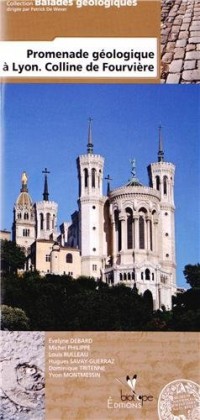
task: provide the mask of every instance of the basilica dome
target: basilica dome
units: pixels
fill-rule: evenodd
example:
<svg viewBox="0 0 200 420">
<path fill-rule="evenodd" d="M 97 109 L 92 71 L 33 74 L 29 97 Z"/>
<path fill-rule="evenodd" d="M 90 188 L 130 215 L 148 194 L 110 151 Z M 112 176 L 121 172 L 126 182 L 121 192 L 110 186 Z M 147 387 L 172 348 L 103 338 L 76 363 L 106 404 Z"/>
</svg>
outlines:
<svg viewBox="0 0 200 420">
<path fill-rule="evenodd" d="M 32 201 L 30 196 L 28 192 L 21 192 L 18 197 L 16 203 L 17 206 L 20 207 L 26 208 L 28 209 L 32 207 Z"/>
</svg>

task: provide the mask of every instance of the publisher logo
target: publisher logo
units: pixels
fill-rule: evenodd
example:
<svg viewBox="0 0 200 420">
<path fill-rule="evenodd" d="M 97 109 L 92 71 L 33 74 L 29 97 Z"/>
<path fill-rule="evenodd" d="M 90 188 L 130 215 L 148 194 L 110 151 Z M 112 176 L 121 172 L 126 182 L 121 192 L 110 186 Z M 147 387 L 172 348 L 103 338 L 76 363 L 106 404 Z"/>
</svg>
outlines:
<svg viewBox="0 0 200 420">
<path fill-rule="evenodd" d="M 114 408 L 118 409 L 122 408 L 131 409 L 141 409 L 147 403 L 149 403 L 153 401 L 153 397 L 150 393 L 138 392 L 136 394 L 136 389 L 137 375 L 135 374 L 133 375 L 128 375 L 125 377 L 120 378 L 116 378 L 116 381 L 121 384 L 121 388 L 119 391 L 119 397 L 117 401 L 114 401 L 114 400 L 111 396 L 108 398 L 107 405 L 108 408 Z"/>
<path fill-rule="evenodd" d="M 180 379 L 169 383 L 164 387 L 160 394 L 158 402 L 158 408 L 159 420 L 164 420 L 168 419 L 177 420 L 200 420 L 200 386 L 194 382 L 189 380 L 184 379 Z"/>
</svg>

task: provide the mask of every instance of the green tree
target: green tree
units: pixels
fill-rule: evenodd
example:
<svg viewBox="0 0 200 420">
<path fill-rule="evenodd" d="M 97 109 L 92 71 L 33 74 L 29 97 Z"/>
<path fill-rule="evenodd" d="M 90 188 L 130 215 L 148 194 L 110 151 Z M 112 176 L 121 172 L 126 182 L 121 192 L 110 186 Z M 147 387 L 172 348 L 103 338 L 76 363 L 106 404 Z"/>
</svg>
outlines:
<svg viewBox="0 0 200 420">
<path fill-rule="evenodd" d="M 97 284 L 94 278 L 92 277 L 83 276 L 79 276 L 76 280 L 78 286 L 82 289 L 84 288 L 90 290 L 95 290 L 97 286 Z"/>
<path fill-rule="evenodd" d="M 1 329 L 4 330 L 8 330 L 12 331 L 19 330 L 24 331 L 29 330 L 29 320 L 25 313 L 22 309 L 14 307 L 15 308 L 6 305 L 2 305 L 1 308 Z"/>
<path fill-rule="evenodd" d="M 18 269 L 23 269 L 26 260 L 26 256 L 22 250 L 16 243 L 12 241 L 2 240 L 1 243 L 1 271 L 7 274 L 14 273 L 16 273 Z"/>
<path fill-rule="evenodd" d="M 173 309 L 173 316 L 171 321 L 169 325 L 173 331 L 199 331 L 200 321 L 200 310 L 193 310 L 187 309 L 183 307 L 177 307 Z"/>
<path fill-rule="evenodd" d="M 151 314 L 153 314 L 153 297 L 151 291 L 147 289 L 144 293 L 143 296 L 143 300 L 146 307 L 146 310 Z"/>
<path fill-rule="evenodd" d="M 198 331 L 200 327 L 200 264 L 193 265 L 189 264 L 185 266 L 184 273 L 187 282 L 192 287 L 183 293 L 178 293 L 173 299 L 173 315 L 169 326 L 172 330 L 179 331 Z"/>
<path fill-rule="evenodd" d="M 193 265 L 190 264 L 186 265 L 183 272 L 187 282 L 191 287 L 200 288 L 200 263 Z"/>
</svg>

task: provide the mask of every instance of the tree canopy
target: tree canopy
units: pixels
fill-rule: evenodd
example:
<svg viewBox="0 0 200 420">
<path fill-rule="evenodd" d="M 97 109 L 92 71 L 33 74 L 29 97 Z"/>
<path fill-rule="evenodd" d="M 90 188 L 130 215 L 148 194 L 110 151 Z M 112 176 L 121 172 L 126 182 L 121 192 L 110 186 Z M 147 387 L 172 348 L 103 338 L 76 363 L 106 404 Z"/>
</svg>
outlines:
<svg viewBox="0 0 200 420">
<path fill-rule="evenodd" d="M 152 316 L 152 306 L 148 296 L 144 298 L 138 294 L 137 290 L 121 285 L 110 287 L 103 283 L 97 282 L 91 278 L 85 278 L 81 277 L 75 280 L 68 276 L 49 275 L 42 277 L 37 273 L 26 273 L 22 276 L 10 275 L 3 279 L 2 285 L 3 303 L 8 306 L 21 308 L 30 320 L 30 329 L 35 330 L 48 330 L 61 331 L 65 330 L 100 331 L 119 331 L 140 330 L 145 328 Z"/>
<path fill-rule="evenodd" d="M 1 243 L 1 268 L 2 272 L 7 273 L 16 273 L 18 269 L 23 269 L 26 260 L 26 256 L 22 250 L 15 242 L 6 240 L 2 240 Z"/>
<path fill-rule="evenodd" d="M 82 276 L 76 279 L 66 275 L 61 276 L 49 274 L 42 278 L 38 272 L 27 272 L 19 276 L 14 273 L 3 274 L 2 283 L 2 297 L 3 303 L 8 309 L 4 310 L 8 328 L 25 329 L 25 323 L 30 330 L 59 331 L 181 331 L 198 331 L 200 324 L 200 290 L 193 281 L 194 286 L 182 293 L 178 293 L 173 299 L 172 310 L 168 311 L 163 307 L 158 310 L 153 309 L 152 293 L 147 289 L 144 294 L 139 294 L 136 287 L 131 288 L 121 284 L 116 285 L 111 287 L 101 281 L 97 282 L 92 278 Z M 21 310 L 28 320 L 23 319 L 22 313 L 16 313 L 16 310 Z M 16 322 L 12 322 L 13 318 Z"/>
<path fill-rule="evenodd" d="M 191 287 L 200 288 L 200 265 L 199 263 L 194 265 L 189 264 L 185 266 L 185 268 L 183 272 L 187 282 Z"/>
<path fill-rule="evenodd" d="M 30 326 L 29 325 L 29 320 L 26 315 L 24 311 L 22 309 L 10 307 L 6 305 L 2 305 L 1 308 L 1 329 L 4 330 L 20 330 L 24 331 L 29 330 Z"/>
</svg>

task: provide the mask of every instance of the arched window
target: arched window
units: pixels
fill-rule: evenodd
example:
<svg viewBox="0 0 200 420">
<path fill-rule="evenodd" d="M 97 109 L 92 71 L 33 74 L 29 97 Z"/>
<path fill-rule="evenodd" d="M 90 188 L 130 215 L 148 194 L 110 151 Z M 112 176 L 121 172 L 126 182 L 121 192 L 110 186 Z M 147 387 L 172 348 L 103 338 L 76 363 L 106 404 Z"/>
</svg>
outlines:
<svg viewBox="0 0 200 420">
<path fill-rule="evenodd" d="M 150 271 L 151 270 L 147 269 L 145 271 L 145 280 L 150 280 Z"/>
<path fill-rule="evenodd" d="M 125 272 L 124 275 L 124 280 L 127 280 L 127 276 Z"/>
<path fill-rule="evenodd" d="M 92 169 L 92 187 L 95 188 L 95 183 L 96 171 L 93 167 Z"/>
<path fill-rule="evenodd" d="M 143 280 L 143 272 L 141 272 L 141 280 Z"/>
<path fill-rule="evenodd" d="M 122 246 L 121 241 L 122 243 L 121 236 L 121 221 L 119 219 L 119 214 L 118 210 L 115 210 L 115 214 L 114 212 L 115 218 L 115 227 L 117 238 L 117 250 L 120 251 L 121 249 L 121 244 Z"/>
<path fill-rule="evenodd" d="M 167 195 L 167 180 L 168 180 L 167 176 L 164 176 L 163 179 L 163 191 L 164 195 Z"/>
<path fill-rule="evenodd" d="M 53 215 L 52 224 L 52 229 L 56 228 L 55 227 L 55 214 Z"/>
<path fill-rule="evenodd" d="M 22 215 L 21 217 L 21 213 L 18 213 L 17 218 L 20 219 L 21 219 Z"/>
<path fill-rule="evenodd" d="M 73 263 L 73 257 L 71 253 L 68 253 L 66 256 L 66 263 Z"/>
<path fill-rule="evenodd" d="M 152 273 L 152 280 L 154 280 L 154 273 Z"/>
<path fill-rule="evenodd" d="M 49 230 L 50 230 L 50 213 L 47 213 L 46 220 L 46 229 Z"/>
<path fill-rule="evenodd" d="M 132 214 L 132 210 L 129 208 L 126 209 L 127 217 L 127 249 L 132 249 L 133 247 L 133 242 L 132 227 L 132 223 L 133 219 Z"/>
<path fill-rule="evenodd" d="M 135 280 L 135 270 L 133 270 L 132 273 L 132 280 Z"/>
<path fill-rule="evenodd" d="M 44 217 L 42 213 L 40 213 L 40 229 L 43 230 L 44 228 Z"/>
<path fill-rule="evenodd" d="M 27 236 L 25 237 L 30 236 L 30 229 L 23 229 L 23 236 Z"/>
<path fill-rule="evenodd" d="M 131 275 L 132 274 L 128 273 L 128 278 L 127 276 L 128 280 L 131 280 Z"/>
<path fill-rule="evenodd" d="M 122 273 L 120 273 L 120 277 L 119 275 L 120 279 L 121 282 L 123 279 Z"/>
<path fill-rule="evenodd" d="M 156 189 L 159 190 L 160 190 L 160 177 L 158 176 L 155 177 L 156 181 Z"/>
<path fill-rule="evenodd" d="M 85 188 L 88 187 L 88 170 L 86 167 L 84 170 L 84 184 Z"/>
<path fill-rule="evenodd" d="M 144 301 L 145 305 L 145 306 L 148 310 L 149 311 L 153 312 L 153 297 L 151 291 L 147 289 L 144 293 L 143 296 Z"/>
<path fill-rule="evenodd" d="M 99 170 L 98 183 L 98 188 L 100 188 L 101 174 L 101 170 Z"/>
<path fill-rule="evenodd" d="M 150 219 L 150 248 L 151 252 L 153 249 L 153 245 L 152 230 L 152 222 Z"/>
<path fill-rule="evenodd" d="M 141 207 L 139 210 L 139 212 L 141 212 L 147 214 L 147 209 L 145 207 Z"/>
<path fill-rule="evenodd" d="M 28 220 L 29 219 L 29 215 L 26 211 L 24 214 L 24 220 Z"/>
<path fill-rule="evenodd" d="M 143 216 L 140 216 L 139 219 L 139 248 L 141 249 L 145 249 L 145 224 Z"/>
</svg>

